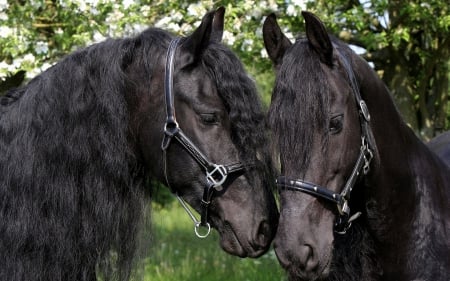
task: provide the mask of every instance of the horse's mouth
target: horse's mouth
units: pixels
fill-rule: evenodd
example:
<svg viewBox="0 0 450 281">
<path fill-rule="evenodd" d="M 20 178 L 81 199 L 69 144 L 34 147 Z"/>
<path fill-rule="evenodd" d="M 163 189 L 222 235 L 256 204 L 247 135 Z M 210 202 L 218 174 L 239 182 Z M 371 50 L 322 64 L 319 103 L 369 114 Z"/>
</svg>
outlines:
<svg viewBox="0 0 450 281">
<path fill-rule="evenodd" d="M 256 248 L 251 245 L 246 239 L 239 239 L 238 235 L 235 231 L 230 223 L 226 221 L 224 221 L 219 224 L 212 223 L 219 233 L 220 237 L 220 245 L 223 250 L 230 254 L 243 258 L 247 257 L 254 258 L 258 257 L 266 253 L 268 249 L 264 248 Z"/>
<path fill-rule="evenodd" d="M 316 281 L 327 280 L 330 274 L 330 270 L 332 257 L 332 251 L 328 251 L 330 252 L 321 260 L 324 260 L 315 271 L 306 272 L 302 271 L 300 267 L 296 264 L 291 264 L 285 268 L 288 275 L 288 281 Z"/>
<path fill-rule="evenodd" d="M 247 252 L 242 245 L 230 224 L 227 222 L 223 222 L 220 227 L 217 228 L 218 231 L 220 235 L 220 245 L 224 251 L 225 251 L 233 255 L 238 256 L 243 258 L 248 256 Z"/>
<path fill-rule="evenodd" d="M 329 272 L 329 271 L 325 265 L 319 272 L 312 272 L 306 273 L 301 271 L 297 268 L 292 267 L 287 269 L 286 268 L 288 275 L 288 280 L 291 281 L 313 281 L 328 280 Z"/>
</svg>

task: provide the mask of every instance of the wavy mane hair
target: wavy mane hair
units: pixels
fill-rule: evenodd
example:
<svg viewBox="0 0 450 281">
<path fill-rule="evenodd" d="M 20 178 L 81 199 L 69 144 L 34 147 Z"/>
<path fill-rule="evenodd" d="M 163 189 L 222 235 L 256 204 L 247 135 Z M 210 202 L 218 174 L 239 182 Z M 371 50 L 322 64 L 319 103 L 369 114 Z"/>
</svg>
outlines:
<svg viewBox="0 0 450 281">
<path fill-rule="evenodd" d="M 144 182 L 148 177 L 130 145 L 131 136 L 128 125 L 136 120 L 129 120 L 126 93 L 134 87 L 147 87 L 155 73 L 157 63 L 164 56 L 171 37 L 168 32 L 151 28 L 133 38 L 109 40 L 72 53 L 21 88 L 11 91 L 0 99 L 0 258 L 0 280 L 95 280 L 98 276 L 103 280 L 128 280 L 135 265 L 134 257 L 139 244 L 139 231 L 145 221 L 146 189 Z M 203 55 L 202 64 L 217 84 L 217 88 L 229 111 L 232 125 L 232 138 L 244 158 L 251 158 L 258 151 L 263 153 L 261 149 L 266 140 L 264 119 L 254 83 L 250 80 L 236 56 L 220 44 L 211 44 Z M 138 64 L 146 71 L 144 85 L 136 85 L 128 80 L 125 70 L 129 64 Z M 269 162 L 264 162 L 270 172 Z"/>
<path fill-rule="evenodd" d="M 315 67 L 318 63 L 318 57 L 313 54 L 312 48 L 307 47 L 308 43 L 306 39 L 298 38 L 296 44 L 291 45 L 292 51 L 287 52 L 283 60 L 283 65 L 279 70 L 278 79 L 276 79 L 273 91 L 273 96 L 268 118 L 276 139 L 278 152 L 283 157 L 282 162 L 288 165 L 294 165 L 299 167 L 299 172 L 304 173 L 310 164 L 312 146 L 314 142 L 312 132 L 317 129 L 326 127 L 327 113 L 325 109 L 329 106 L 328 93 L 329 89 L 326 77 L 322 69 Z M 302 157 L 291 157 L 294 151 Z M 274 95 L 281 95 L 284 99 L 276 99 Z M 299 92 L 311 94 L 298 95 Z M 327 139 L 323 139 L 323 144 L 326 144 Z M 298 175 L 303 178 L 304 174 Z"/>
<path fill-rule="evenodd" d="M 206 50 L 202 57 L 202 63 L 210 77 L 212 81 L 215 81 L 218 92 L 224 102 L 229 114 L 231 126 L 231 137 L 233 142 L 239 151 L 241 161 L 245 163 L 253 163 L 256 161 L 259 163 L 258 168 L 264 172 L 265 176 L 265 188 L 274 188 L 269 183 L 274 182 L 274 171 L 269 150 L 266 149 L 268 141 L 268 128 L 254 81 L 247 74 L 238 58 L 227 48 L 220 44 L 210 44 Z M 259 160 L 254 159 L 256 154 Z"/>
</svg>

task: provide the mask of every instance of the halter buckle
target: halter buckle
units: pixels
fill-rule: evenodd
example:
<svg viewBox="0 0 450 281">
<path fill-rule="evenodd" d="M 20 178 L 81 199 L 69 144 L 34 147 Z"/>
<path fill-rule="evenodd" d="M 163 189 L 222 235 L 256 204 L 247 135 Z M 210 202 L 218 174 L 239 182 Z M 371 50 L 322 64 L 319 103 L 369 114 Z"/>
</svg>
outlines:
<svg viewBox="0 0 450 281">
<path fill-rule="evenodd" d="M 227 170 L 224 165 L 213 164 L 213 169 L 209 171 L 206 172 L 206 178 L 209 184 L 210 183 L 215 190 L 219 190 L 221 186 L 225 181 L 227 177 Z"/>
<path fill-rule="evenodd" d="M 349 216 L 348 215 L 344 216 L 341 216 L 337 219 L 339 220 L 335 225 L 335 232 L 338 234 L 344 235 L 352 225 L 352 222 L 362 215 L 361 214 L 361 212 L 357 212 L 349 218 Z"/>
<path fill-rule="evenodd" d="M 179 132 L 179 128 L 178 124 L 175 120 L 171 119 L 170 120 L 169 117 L 164 126 L 164 133 L 163 140 L 161 146 L 161 148 L 164 152 L 169 146 L 173 136 L 177 134 Z"/>
<path fill-rule="evenodd" d="M 341 214 L 339 215 L 344 215 L 348 216 L 350 213 L 350 209 L 348 205 L 348 201 L 345 199 L 343 199 L 343 203 L 337 205 L 339 213 Z"/>
<path fill-rule="evenodd" d="M 364 162 L 363 171 L 364 175 L 367 175 L 370 169 L 370 164 L 373 158 L 373 153 L 369 146 L 369 144 L 366 138 L 364 137 L 362 137 L 362 145 L 361 149 L 364 154 L 363 156 L 364 158 Z"/>
</svg>

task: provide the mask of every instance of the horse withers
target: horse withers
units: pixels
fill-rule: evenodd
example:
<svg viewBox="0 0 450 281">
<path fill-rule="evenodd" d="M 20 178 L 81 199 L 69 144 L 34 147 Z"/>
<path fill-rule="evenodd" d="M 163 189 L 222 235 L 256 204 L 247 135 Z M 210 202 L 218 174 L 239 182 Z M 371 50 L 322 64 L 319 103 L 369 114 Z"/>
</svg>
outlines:
<svg viewBox="0 0 450 281">
<path fill-rule="evenodd" d="M 447 132 L 443 133 L 442 133 L 438 135 L 432 139 L 427 143 L 427 146 L 433 151 L 450 167 L 450 131 Z"/>
<path fill-rule="evenodd" d="M 276 140 L 282 176 L 277 179 L 281 200 L 280 220 L 274 244 L 275 251 L 281 264 L 287 271 L 291 280 L 434 280 L 447 281 L 450 273 L 450 169 L 416 137 L 400 116 L 386 87 L 370 66 L 342 42 L 328 35 L 322 22 L 311 13 L 302 12 L 306 25 L 306 38 L 298 38 L 294 44 L 283 34 L 273 14 L 266 18 L 263 29 L 265 46 L 276 70 L 276 79 L 269 111 L 269 120 Z"/>
<path fill-rule="evenodd" d="M 264 147 L 266 143 L 264 117 L 254 83 L 247 75 L 237 57 L 226 47 L 220 43 L 223 31 L 224 8 L 205 14 L 200 25 L 190 36 L 178 39 L 163 30 L 151 28 L 132 38 L 112 39 L 72 53 L 22 87 L 10 92 L 0 100 L 0 280 L 128 280 L 132 271 L 146 202 L 147 186 L 143 184 L 149 179 L 162 182 L 202 214 L 202 220 L 195 225 L 216 228 L 220 235 L 220 243 L 225 252 L 242 257 L 257 257 L 267 251 L 275 234 L 278 214 L 272 192 L 270 158 Z"/>
</svg>

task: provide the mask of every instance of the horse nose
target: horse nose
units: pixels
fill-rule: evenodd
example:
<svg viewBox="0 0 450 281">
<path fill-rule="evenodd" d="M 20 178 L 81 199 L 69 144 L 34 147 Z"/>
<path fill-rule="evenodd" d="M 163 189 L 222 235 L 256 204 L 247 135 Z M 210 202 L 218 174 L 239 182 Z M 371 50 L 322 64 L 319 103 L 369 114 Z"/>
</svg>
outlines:
<svg viewBox="0 0 450 281">
<path fill-rule="evenodd" d="M 305 244 L 301 246 L 300 247 L 298 253 L 299 264 L 300 268 L 306 272 L 310 272 L 314 271 L 317 267 L 318 265 L 318 261 L 315 257 L 313 250 L 313 248 L 309 245 Z"/>
<path fill-rule="evenodd" d="M 259 256 L 266 252 L 269 248 L 272 241 L 275 235 L 275 230 L 276 228 L 272 226 L 269 222 L 263 220 L 260 224 L 251 244 L 252 249 L 253 247 L 254 253 L 249 255 L 253 257 L 255 257 Z"/>
<path fill-rule="evenodd" d="M 273 228 L 271 226 L 267 221 L 262 221 L 258 229 L 255 240 L 255 244 L 261 248 L 267 248 L 270 244 L 273 238 L 274 234 Z"/>
<path fill-rule="evenodd" d="M 311 272 L 315 271 L 318 267 L 318 259 L 315 257 L 313 249 L 310 245 L 306 244 L 300 245 L 294 245 L 290 246 L 282 243 L 284 242 L 276 239 L 274 243 L 274 249 L 279 262 L 283 268 L 287 269 L 291 268 L 297 268 L 304 272 Z"/>
</svg>

